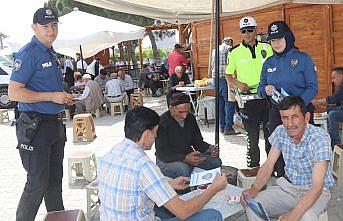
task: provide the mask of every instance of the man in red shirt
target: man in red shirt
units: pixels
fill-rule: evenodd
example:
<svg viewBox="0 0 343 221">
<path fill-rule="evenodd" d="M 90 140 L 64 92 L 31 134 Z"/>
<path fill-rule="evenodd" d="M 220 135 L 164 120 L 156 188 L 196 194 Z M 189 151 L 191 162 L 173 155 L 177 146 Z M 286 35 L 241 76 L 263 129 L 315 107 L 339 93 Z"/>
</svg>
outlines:
<svg viewBox="0 0 343 221">
<path fill-rule="evenodd" d="M 169 75 L 173 75 L 171 74 L 175 73 L 175 67 L 180 66 L 181 66 L 184 64 L 188 64 L 190 61 L 190 59 L 185 58 L 182 54 L 182 48 L 180 44 L 175 44 L 174 49 L 175 50 L 170 53 L 169 53 L 168 57 L 169 69 Z"/>
</svg>

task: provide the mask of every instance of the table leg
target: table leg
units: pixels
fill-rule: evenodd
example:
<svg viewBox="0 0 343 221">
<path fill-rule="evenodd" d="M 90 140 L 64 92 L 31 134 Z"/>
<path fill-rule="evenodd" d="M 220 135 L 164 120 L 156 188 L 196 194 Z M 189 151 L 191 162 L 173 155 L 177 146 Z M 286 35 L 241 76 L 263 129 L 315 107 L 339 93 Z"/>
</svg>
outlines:
<svg viewBox="0 0 343 221">
<path fill-rule="evenodd" d="M 190 99 L 190 101 L 193 107 L 195 114 L 195 116 L 198 116 L 197 106 L 195 104 L 192 97 L 191 93 L 187 91 L 186 93 L 187 93 Z"/>
</svg>

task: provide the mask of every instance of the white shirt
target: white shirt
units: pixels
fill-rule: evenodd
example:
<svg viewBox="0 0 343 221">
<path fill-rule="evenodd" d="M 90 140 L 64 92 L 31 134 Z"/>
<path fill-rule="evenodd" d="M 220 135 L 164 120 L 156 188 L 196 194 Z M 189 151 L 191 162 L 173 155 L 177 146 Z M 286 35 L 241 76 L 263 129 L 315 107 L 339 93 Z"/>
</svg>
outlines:
<svg viewBox="0 0 343 221">
<path fill-rule="evenodd" d="M 66 68 L 69 67 L 70 67 L 71 70 L 74 70 L 74 67 L 72 61 L 68 59 L 67 58 L 64 62 L 64 72 L 66 72 Z"/>
<path fill-rule="evenodd" d="M 84 90 L 82 94 L 79 98 L 79 100 L 83 100 L 87 98 L 90 92 L 90 88 L 86 85 Z"/>
<path fill-rule="evenodd" d="M 125 76 L 124 80 L 120 80 L 123 88 L 124 88 L 125 91 L 132 89 L 133 89 L 133 83 L 132 79 L 130 75 L 125 74 Z"/>
<path fill-rule="evenodd" d="M 77 69 L 82 69 L 82 64 L 80 59 L 78 62 L 77 60 Z M 83 60 L 83 67 L 86 71 L 88 65 L 87 64 L 85 60 Z"/>
<path fill-rule="evenodd" d="M 84 86 L 86 84 L 84 83 L 81 81 L 82 82 L 77 81 L 74 83 L 75 88 L 76 87 Z"/>
<path fill-rule="evenodd" d="M 122 92 L 121 87 L 121 81 L 118 79 L 113 79 L 109 81 L 106 84 L 105 88 L 105 92 L 106 96 L 120 96 Z"/>
</svg>

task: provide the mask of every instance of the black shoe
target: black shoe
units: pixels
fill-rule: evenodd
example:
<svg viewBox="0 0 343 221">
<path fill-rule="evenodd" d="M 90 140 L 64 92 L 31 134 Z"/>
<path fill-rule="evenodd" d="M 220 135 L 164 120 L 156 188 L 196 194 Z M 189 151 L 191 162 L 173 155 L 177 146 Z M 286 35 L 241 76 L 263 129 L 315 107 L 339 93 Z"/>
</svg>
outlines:
<svg viewBox="0 0 343 221">
<path fill-rule="evenodd" d="M 156 94 L 152 94 L 152 97 L 158 97 L 158 95 Z"/>
<path fill-rule="evenodd" d="M 224 133 L 224 128 L 220 128 L 220 132 L 223 133 Z"/>
<path fill-rule="evenodd" d="M 235 131 L 232 129 L 225 129 L 223 134 L 226 135 L 236 135 L 241 133 Z"/>
</svg>

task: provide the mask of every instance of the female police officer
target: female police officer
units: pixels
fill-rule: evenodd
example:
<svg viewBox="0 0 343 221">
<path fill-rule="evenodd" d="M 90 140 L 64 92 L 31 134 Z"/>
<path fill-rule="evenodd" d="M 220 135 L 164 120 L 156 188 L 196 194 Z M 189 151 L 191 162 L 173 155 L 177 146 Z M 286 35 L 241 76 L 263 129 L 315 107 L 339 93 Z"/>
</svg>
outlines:
<svg viewBox="0 0 343 221">
<path fill-rule="evenodd" d="M 266 60 L 263 66 L 261 74 L 261 80 L 259 84 L 258 91 L 260 96 L 268 98 L 270 104 L 269 119 L 269 130 L 270 134 L 274 131 L 276 127 L 282 123 L 279 112 L 276 107 L 277 101 L 277 96 L 272 96 L 278 93 L 284 96 L 291 95 L 299 95 L 304 101 L 307 106 L 309 112 L 311 112 L 311 121 L 313 124 L 313 115 L 314 107 L 311 103 L 311 100 L 317 95 L 318 89 L 318 83 L 316 69 L 310 56 L 307 54 L 296 49 L 294 45 L 295 39 L 294 35 L 287 24 L 282 21 L 275 21 L 270 24 L 268 28 L 268 41 L 270 41 L 274 52 L 274 55 Z M 278 176 L 284 176 L 284 162 L 280 157 L 274 169 Z"/>
<path fill-rule="evenodd" d="M 64 147 L 66 139 L 65 128 L 61 119 L 59 113 L 63 111 L 65 103 L 72 104 L 72 96 L 62 91 L 62 73 L 52 45 L 57 36 L 58 30 L 58 21 L 57 14 L 52 10 L 48 8 L 40 8 L 34 13 L 32 28 L 35 34 L 31 41 L 22 48 L 20 50 L 16 56 L 9 86 L 9 95 L 11 100 L 18 101 L 19 117 L 16 122 L 16 130 L 18 142 L 18 147 L 23 167 L 27 172 L 27 181 L 18 206 L 16 214 L 16 220 L 33 221 L 43 198 L 48 212 L 64 209 L 62 198 L 62 185 L 63 167 Z"/>
</svg>

